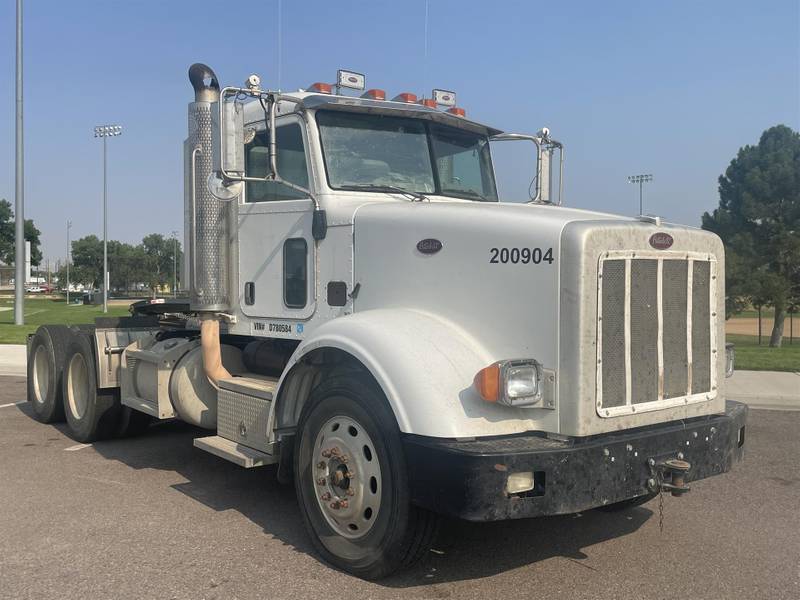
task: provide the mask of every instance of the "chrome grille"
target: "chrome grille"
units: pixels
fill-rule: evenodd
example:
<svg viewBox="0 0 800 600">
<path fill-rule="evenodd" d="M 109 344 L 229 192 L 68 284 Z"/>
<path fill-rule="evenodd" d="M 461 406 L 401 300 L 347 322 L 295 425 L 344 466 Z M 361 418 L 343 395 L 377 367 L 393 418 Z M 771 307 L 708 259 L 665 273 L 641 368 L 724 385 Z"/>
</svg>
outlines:
<svg viewBox="0 0 800 600">
<path fill-rule="evenodd" d="M 714 295 L 715 261 L 708 255 L 681 254 L 669 256 L 664 253 L 610 252 L 601 258 L 599 268 L 597 400 L 598 414 L 605 417 L 659 409 L 679 404 L 709 400 L 716 396 L 713 354 L 715 331 Z"/>
</svg>

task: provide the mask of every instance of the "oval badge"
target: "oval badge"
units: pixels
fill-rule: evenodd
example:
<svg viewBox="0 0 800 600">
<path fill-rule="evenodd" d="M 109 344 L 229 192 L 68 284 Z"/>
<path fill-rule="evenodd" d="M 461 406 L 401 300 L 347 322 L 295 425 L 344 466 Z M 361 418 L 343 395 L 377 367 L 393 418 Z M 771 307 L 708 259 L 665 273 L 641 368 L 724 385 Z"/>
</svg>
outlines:
<svg viewBox="0 0 800 600">
<path fill-rule="evenodd" d="M 417 243 L 416 247 L 419 252 L 425 254 L 429 255 L 434 254 L 440 251 L 443 246 L 442 242 L 437 239 L 428 238 L 422 240 Z"/>
<path fill-rule="evenodd" d="M 669 248 L 673 245 L 674 239 L 670 234 L 662 232 L 657 232 L 652 235 L 649 239 L 649 243 L 653 248 L 661 250 L 665 250 Z"/>
</svg>

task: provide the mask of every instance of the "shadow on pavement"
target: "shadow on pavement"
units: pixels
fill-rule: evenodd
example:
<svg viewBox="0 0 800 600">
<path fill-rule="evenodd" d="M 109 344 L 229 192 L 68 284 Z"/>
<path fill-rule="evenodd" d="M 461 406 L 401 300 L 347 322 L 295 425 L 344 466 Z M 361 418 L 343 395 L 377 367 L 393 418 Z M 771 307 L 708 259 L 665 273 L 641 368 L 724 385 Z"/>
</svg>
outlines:
<svg viewBox="0 0 800 600">
<path fill-rule="evenodd" d="M 402 588 L 482 578 L 554 557 L 564 557 L 580 564 L 585 555 L 581 549 L 604 541 L 633 533 L 653 515 L 649 509 L 639 507 L 618 513 L 589 512 L 577 515 L 488 523 L 473 523 L 457 520 L 445 520 L 433 549 L 421 563 L 411 569 L 376 583 L 387 587 Z M 156 469 L 176 472 L 188 481 L 171 486 L 176 490 L 217 511 L 235 510 L 261 527 L 265 532 L 300 552 L 316 556 L 305 530 L 292 487 L 277 483 L 275 466 L 253 469 L 243 469 L 193 447 L 192 439 L 208 433 L 180 422 L 156 423 L 141 437 L 96 443 L 93 448 L 105 458 L 119 461 L 135 469 Z"/>
</svg>

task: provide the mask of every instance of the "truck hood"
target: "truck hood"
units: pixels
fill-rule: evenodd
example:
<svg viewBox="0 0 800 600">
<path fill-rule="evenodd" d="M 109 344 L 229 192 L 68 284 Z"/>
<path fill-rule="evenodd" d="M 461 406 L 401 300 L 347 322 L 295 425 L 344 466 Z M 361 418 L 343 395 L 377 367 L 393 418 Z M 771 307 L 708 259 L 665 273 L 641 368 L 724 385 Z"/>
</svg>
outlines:
<svg viewBox="0 0 800 600">
<path fill-rule="evenodd" d="M 528 409 L 528 427 L 578 436 L 709 413 L 717 408 L 722 396 L 711 394 L 718 401 L 618 417 L 597 413 L 596 387 L 598 334 L 598 264 L 612 253 L 628 252 L 633 256 L 651 256 L 651 264 L 664 259 L 687 260 L 687 253 L 701 253 L 705 260 L 716 260 L 720 272 L 724 272 L 724 255 L 719 238 L 703 230 L 667 224 L 657 225 L 632 218 L 554 206 L 451 202 L 389 203 L 363 204 L 354 216 L 354 285 L 360 286 L 353 307 L 354 312 L 391 308 L 419 311 L 447 323 L 453 332 L 467 336 L 486 366 L 497 360 L 534 359 L 557 376 L 558 410 Z M 662 250 L 652 245 L 651 235 L 668 233 L 672 247 Z M 724 277 L 718 279 L 717 300 L 722 302 Z M 722 324 L 719 319 L 714 326 L 719 338 Z M 466 388 L 472 384 L 466 376 L 461 384 Z"/>
</svg>

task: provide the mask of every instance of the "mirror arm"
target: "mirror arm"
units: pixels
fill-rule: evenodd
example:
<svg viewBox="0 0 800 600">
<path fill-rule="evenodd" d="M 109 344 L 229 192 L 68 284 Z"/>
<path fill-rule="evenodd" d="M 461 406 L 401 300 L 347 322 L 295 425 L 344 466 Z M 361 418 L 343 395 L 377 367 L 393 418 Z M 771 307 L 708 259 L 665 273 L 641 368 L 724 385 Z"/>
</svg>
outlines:
<svg viewBox="0 0 800 600">
<path fill-rule="evenodd" d="M 263 99 L 266 95 L 268 106 L 266 110 L 265 119 L 269 126 L 269 159 L 270 173 L 262 178 L 256 178 L 232 174 L 222 169 L 220 174 L 224 182 L 263 182 L 272 181 L 286 186 L 301 193 L 307 194 L 314 204 L 314 211 L 323 215 L 325 211 L 320 208 L 319 201 L 310 189 L 299 186 L 285 180 L 278 174 L 277 159 L 277 147 L 275 122 L 278 102 L 285 101 L 301 104 L 302 100 L 282 96 L 276 92 L 231 87 L 227 87 L 221 90 L 219 102 L 220 127 L 224 127 L 224 120 L 222 116 L 222 106 L 227 96 L 242 94 L 257 98 L 263 103 Z M 219 138 L 224 139 L 222 133 Z"/>
<path fill-rule="evenodd" d="M 534 196 L 526 203 L 536 203 L 541 195 L 541 183 L 538 171 L 541 163 L 541 158 L 542 148 L 541 144 L 542 140 L 536 136 L 512 133 L 501 133 L 489 138 L 490 141 L 532 141 L 536 147 L 537 157 L 536 189 Z"/>
</svg>

